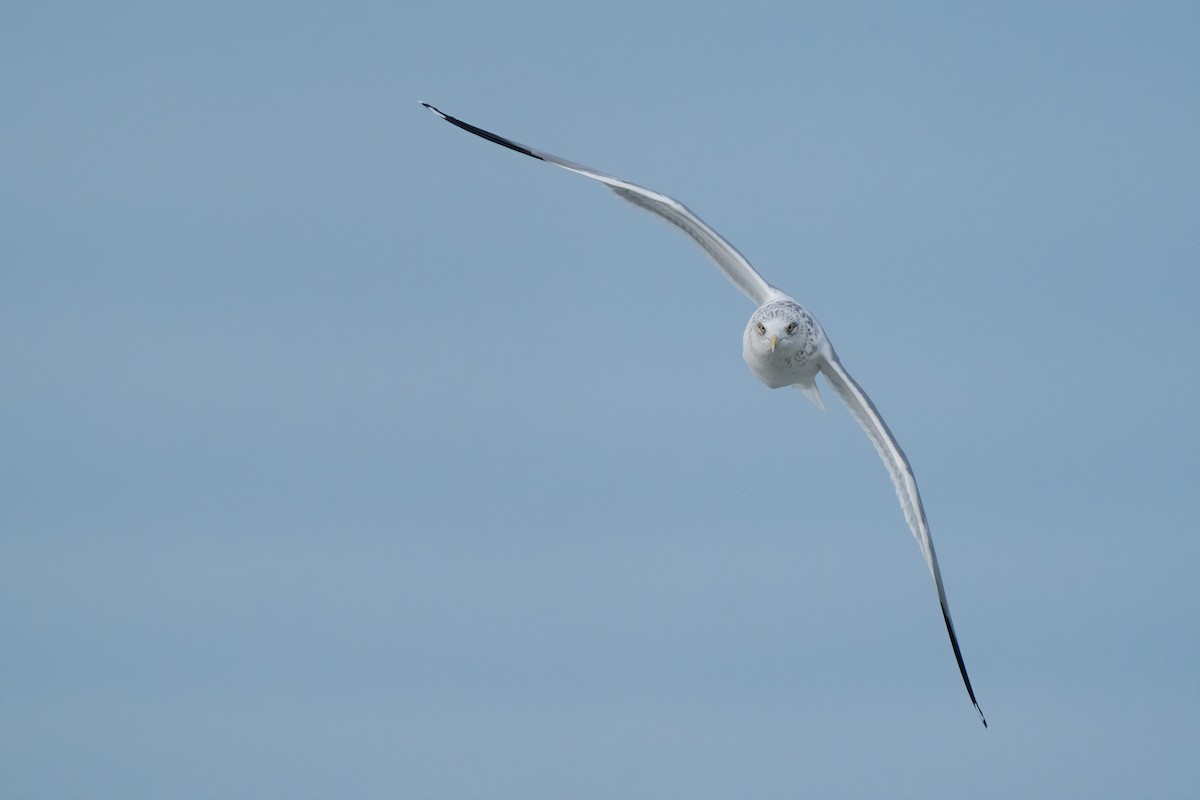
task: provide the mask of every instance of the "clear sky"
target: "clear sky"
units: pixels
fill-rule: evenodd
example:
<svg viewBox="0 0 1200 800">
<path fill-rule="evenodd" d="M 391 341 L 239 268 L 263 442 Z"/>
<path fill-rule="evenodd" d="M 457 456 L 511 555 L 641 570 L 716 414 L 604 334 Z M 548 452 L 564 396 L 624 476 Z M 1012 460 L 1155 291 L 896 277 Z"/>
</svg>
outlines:
<svg viewBox="0 0 1200 800">
<path fill-rule="evenodd" d="M 1200 792 L 1199 424 L 1200 7 L 1193 3 L 78 3 L 8 2 L 0 6 L 0 639 L 0 796 L 18 798 L 785 798 L 1195 798 Z M 682 235 L 583 179 L 480 141 L 434 118 L 418 102 L 679 197 L 739 247 L 766 277 L 812 309 L 907 451 L 921 485 L 967 664 L 991 729 L 980 726 L 957 674 L 928 574 L 872 447 L 840 405 L 823 415 L 794 391 L 767 391 L 741 362 L 741 331 L 753 308 Z"/>
</svg>

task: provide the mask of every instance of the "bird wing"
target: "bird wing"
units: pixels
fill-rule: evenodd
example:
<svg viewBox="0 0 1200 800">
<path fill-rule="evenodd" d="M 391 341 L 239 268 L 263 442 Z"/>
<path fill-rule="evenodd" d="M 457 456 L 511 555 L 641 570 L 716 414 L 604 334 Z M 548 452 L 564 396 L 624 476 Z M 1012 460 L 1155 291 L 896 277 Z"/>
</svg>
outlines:
<svg viewBox="0 0 1200 800">
<path fill-rule="evenodd" d="M 547 162 L 603 183 L 622 199 L 660 217 L 681 230 L 694 240 L 711 258 L 737 288 L 758 305 L 775 298 L 786 297 L 784 293 L 767 283 L 738 250 L 683 204 L 668 196 L 591 168 L 527 146 L 490 132 L 448 115 L 428 103 L 421 102 L 423 106 L 450 123 L 480 137 L 533 158 Z"/>
<path fill-rule="evenodd" d="M 839 397 L 870 439 L 887 469 L 893 483 L 906 520 L 921 549 L 935 583 L 944 620 L 959 670 L 970 698 L 986 728 L 987 723 L 974 694 L 953 625 L 936 554 L 913 471 L 906 456 L 869 397 L 845 369 L 835 353 L 822 361 L 821 370 Z"/>
</svg>

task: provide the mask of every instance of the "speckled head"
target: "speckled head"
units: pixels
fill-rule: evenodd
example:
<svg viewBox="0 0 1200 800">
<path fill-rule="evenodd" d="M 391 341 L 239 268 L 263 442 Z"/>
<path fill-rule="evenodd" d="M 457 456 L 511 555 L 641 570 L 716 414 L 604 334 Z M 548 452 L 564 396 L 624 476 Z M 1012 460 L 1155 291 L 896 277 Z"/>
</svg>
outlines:
<svg viewBox="0 0 1200 800">
<path fill-rule="evenodd" d="M 790 299 L 769 301 L 758 308 L 751 317 L 744 334 L 743 357 L 754 373 L 771 388 L 811 381 L 819 366 L 818 359 L 823 347 L 828 347 L 828 342 L 820 325 L 808 311 Z"/>
</svg>

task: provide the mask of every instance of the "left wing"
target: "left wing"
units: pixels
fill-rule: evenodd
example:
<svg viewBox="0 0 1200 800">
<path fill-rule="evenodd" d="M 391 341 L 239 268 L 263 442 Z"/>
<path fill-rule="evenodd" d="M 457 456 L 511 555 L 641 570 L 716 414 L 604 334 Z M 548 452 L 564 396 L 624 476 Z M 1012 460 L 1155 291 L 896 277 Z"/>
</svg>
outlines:
<svg viewBox="0 0 1200 800">
<path fill-rule="evenodd" d="M 987 722 L 976 700 L 960 649 L 951 617 L 936 554 L 913 471 L 907 458 L 871 400 L 845 369 L 835 354 L 830 353 L 828 358 L 822 360 L 821 370 L 842 401 L 872 442 L 890 475 L 907 522 L 923 553 L 936 586 L 943 617 L 960 673 L 971 700 L 986 728 Z"/>
<path fill-rule="evenodd" d="M 787 297 L 784 293 L 767 283 L 736 248 L 679 201 L 657 192 L 591 168 L 515 142 L 448 115 L 429 104 L 422 102 L 423 106 L 451 124 L 487 140 L 536 159 L 550 163 L 605 184 L 621 198 L 660 217 L 680 229 L 700 245 L 735 286 L 759 306 L 769 299 Z"/>
</svg>

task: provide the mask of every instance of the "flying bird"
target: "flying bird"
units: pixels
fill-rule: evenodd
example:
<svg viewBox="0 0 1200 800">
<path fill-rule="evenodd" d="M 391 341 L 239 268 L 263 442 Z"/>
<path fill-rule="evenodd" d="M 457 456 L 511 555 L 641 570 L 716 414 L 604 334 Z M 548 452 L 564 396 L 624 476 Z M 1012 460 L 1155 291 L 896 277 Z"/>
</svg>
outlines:
<svg viewBox="0 0 1200 800">
<path fill-rule="evenodd" d="M 868 395 L 846 370 L 816 318 L 793 298 L 767 282 L 731 244 L 682 203 L 666 195 L 578 163 L 526 146 L 448 115 L 426 102 L 421 105 L 451 124 L 491 142 L 602 183 L 622 199 L 667 221 L 696 241 L 735 286 L 757 306 L 743 333 L 743 357 L 753 373 L 770 388 L 795 386 L 820 408 L 825 409 L 815 378 L 822 374 L 873 444 L 888 471 L 907 522 L 923 554 L 935 584 L 944 622 L 959 670 L 970 699 L 984 726 L 988 725 L 974 694 L 951 617 L 939 565 L 914 474 L 908 459 Z"/>
</svg>

